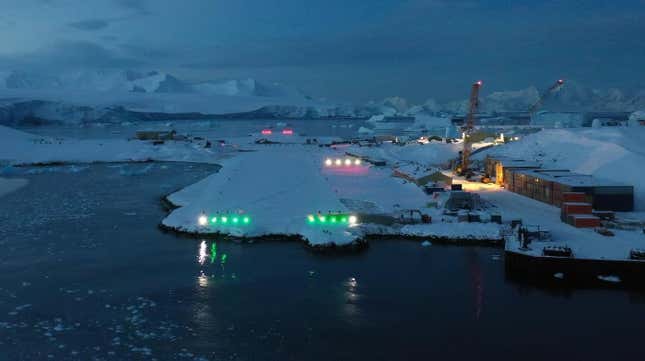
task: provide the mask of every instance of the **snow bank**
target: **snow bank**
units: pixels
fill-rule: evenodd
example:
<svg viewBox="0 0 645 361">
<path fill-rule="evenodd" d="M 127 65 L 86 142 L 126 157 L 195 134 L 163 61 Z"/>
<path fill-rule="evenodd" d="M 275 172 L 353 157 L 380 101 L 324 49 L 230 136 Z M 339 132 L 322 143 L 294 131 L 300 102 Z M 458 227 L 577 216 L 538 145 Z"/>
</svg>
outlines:
<svg viewBox="0 0 645 361">
<path fill-rule="evenodd" d="M 446 238 L 454 240 L 501 240 L 500 225 L 493 223 L 435 223 L 431 224 L 416 224 L 403 226 L 400 232 L 402 235 L 409 236 L 436 238 Z"/>
<path fill-rule="evenodd" d="M 482 160 L 487 154 L 496 155 L 503 155 L 515 158 L 538 161 L 546 168 L 569 169 L 573 171 L 634 186 L 636 210 L 643 210 L 645 206 L 645 178 L 643 174 L 642 166 L 645 162 L 645 148 L 642 143 L 645 138 L 645 127 L 605 127 L 596 129 L 554 129 L 546 130 L 524 137 L 519 141 L 492 148 L 475 155 Z"/>
</svg>

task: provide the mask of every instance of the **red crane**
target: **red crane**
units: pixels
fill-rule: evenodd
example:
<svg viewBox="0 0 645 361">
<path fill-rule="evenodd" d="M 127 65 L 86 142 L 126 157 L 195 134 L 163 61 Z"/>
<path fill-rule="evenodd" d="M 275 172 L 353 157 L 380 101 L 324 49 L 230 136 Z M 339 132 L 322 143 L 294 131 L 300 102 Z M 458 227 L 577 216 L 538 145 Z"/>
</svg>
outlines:
<svg viewBox="0 0 645 361">
<path fill-rule="evenodd" d="M 472 84 L 470 97 L 469 100 L 469 110 L 462 129 L 464 134 L 464 142 L 460 167 L 458 169 L 458 175 L 468 175 L 470 172 L 469 168 L 470 164 L 470 156 L 472 152 L 472 145 L 471 136 L 474 129 L 475 117 L 479 104 L 479 91 L 483 83 L 481 80 Z"/>
<path fill-rule="evenodd" d="M 555 92 L 559 90 L 564 84 L 564 79 L 559 79 L 546 90 L 540 94 L 538 98 L 529 108 L 529 117 L 533 118 L 532 117 L 535 112 L 539 109 L 545 99 Z"/>
</svg>

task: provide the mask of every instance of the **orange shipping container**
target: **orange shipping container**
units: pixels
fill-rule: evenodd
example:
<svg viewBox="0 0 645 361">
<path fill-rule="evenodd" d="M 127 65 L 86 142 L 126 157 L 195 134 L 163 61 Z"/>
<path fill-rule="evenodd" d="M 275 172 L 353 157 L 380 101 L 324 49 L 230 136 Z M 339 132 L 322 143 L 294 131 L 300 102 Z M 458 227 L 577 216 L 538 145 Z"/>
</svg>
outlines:
<svg viewBox="0 0 645 361">
<path fill-rule="evenodd" d="M 563 192 L 562 195 L 562 202 L 586 202 L 586 194 L 581 192 Z"/>
<path fill-rule="evenodd" d="M 590 203 L 574 202 L 563 202 L 561 208 L 563 213 L 567 215 L 572 214 L 592 214 L 592 206 Z"/>
<path fill-rule="evenodd" d="M 592 215 L 582 214 L 584 215 L 572 214 L 568 216 L 569 222 L 567 222 L 577 228 L 595 228 L 600 226 L 600 219 Z"/>
</svg>

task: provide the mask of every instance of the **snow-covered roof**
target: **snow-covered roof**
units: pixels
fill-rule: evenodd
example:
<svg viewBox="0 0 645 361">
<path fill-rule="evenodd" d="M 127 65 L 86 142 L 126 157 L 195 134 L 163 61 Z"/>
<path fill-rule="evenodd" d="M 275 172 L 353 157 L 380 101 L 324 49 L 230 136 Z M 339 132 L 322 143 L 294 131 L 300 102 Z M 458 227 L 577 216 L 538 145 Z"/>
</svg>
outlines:
<svg viewBox="0 0 645 361">
<path fill-rule="evenodd" d="M 604 179 L 597 178 L 590 175 L 575 173 L 568 170 L 552 170 L 530 169 L 517 171 L 517 173 L 541 179 L 547 181 L 555 182 L 573 187 L 612 187 L 629 186 L 625 184 Z"/>
</svg>

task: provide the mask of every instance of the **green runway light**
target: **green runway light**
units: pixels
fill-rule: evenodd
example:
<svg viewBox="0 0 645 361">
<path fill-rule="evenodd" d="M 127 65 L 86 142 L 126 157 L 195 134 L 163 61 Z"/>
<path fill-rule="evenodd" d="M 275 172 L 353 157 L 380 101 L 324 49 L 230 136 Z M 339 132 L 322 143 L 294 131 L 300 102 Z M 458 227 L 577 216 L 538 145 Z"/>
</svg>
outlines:
<svg viewBox="0 0 645 361">
<path fill-rule="evenodd" d="M 221 264 L 225 264 L 227 259 L 227 255 L 226 254 L 222 254 L 221 259 Z"/>
<path fill-rule="evenodd" d="M 319 213 L 316 216 L 312 215 L 307 215 L 307 223 L 310 225 L 326 225 L 331 226 L 335 225 L 342 226 L 350 226 L 358 224 L 358 219 L 355 215 L 342 213 L 329 213 L 325 215 Z"/>
<path fill-rule="evenodd" d="M 198 224 L 201 226 L 213 226 L 211 227 L 220 226 L 248 226 L 251 222 L 251 217 L 247 215 L 229 214 L 206 215 L 202 214 L 202 215 L 198 217 Z"/>
</svg>

